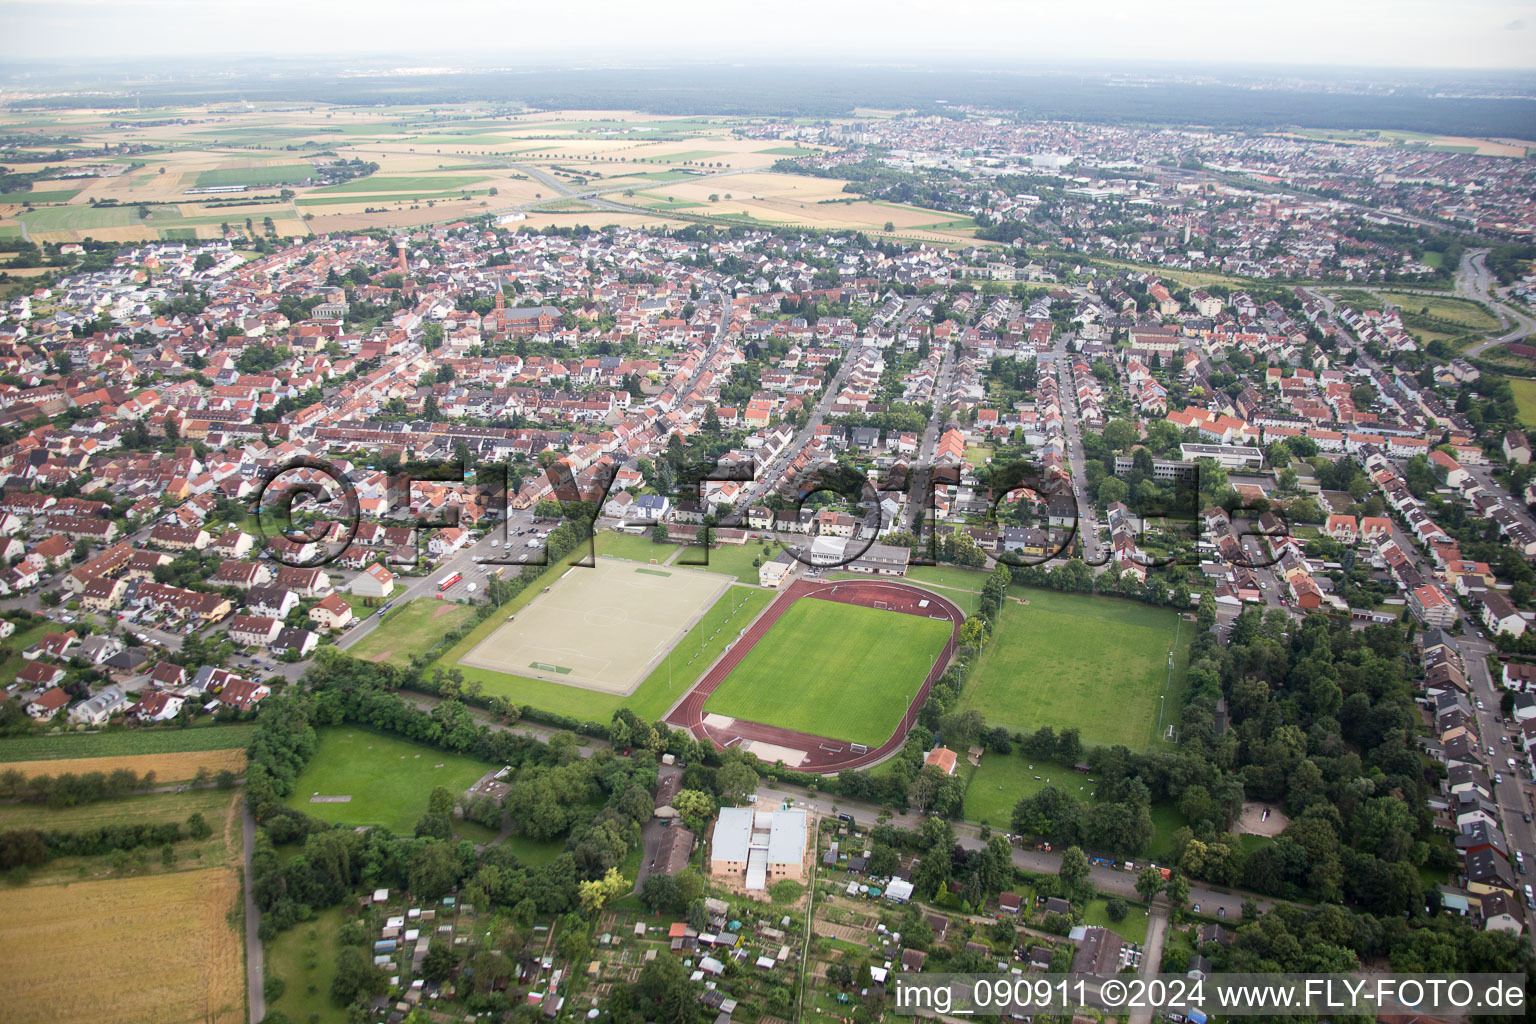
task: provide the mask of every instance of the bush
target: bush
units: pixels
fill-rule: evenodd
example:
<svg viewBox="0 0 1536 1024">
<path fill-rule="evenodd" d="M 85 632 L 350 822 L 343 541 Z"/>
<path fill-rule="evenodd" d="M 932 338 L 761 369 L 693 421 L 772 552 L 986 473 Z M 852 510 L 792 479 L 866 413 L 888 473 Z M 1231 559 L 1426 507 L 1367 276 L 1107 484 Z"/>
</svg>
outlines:
<svg viewBox="0 0 1536 1024">
<path fill-rule="evenodd" d="M 280 999 L 285 992 L 286 986 L 284 980 L 274 975 L 268 974 L 265 978 L 263 984 L 263 992 L 265 1000 L 269 1002 L 274 1002 Z"/>
<path fill-rule="evenodd" d="M 1109 899 L 1106 904 L 1106 914 L 1109 920 L 1113 922 L 1119 922 L 1125 919 L 1128 913 L 1128 907 L 1124 900 L 1116 897 Z"/>
</svg>

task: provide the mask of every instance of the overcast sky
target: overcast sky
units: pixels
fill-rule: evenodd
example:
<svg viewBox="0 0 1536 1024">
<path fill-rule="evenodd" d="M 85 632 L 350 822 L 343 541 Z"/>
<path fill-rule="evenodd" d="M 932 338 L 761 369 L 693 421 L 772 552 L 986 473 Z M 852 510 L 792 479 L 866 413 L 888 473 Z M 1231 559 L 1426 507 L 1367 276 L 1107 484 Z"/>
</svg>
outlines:
<svg viewBox="0 0 1536 1024">
<path fill-rule="evenodd" d="M 469 54 L 527 59 L 559 52 L 667 63 L 669 58 L 756 59 L 835 51 L 863 57 L 981 54 L 1110 62 L 1145 60 L 1398 67 L 1531 68 L 1536 65 L 1536 0 L 1046 0 L 756 0 L 578 0 L 569 6 L 556 0 L 220 0 L 0 0 L 0 56 L 38 58 L 130 58 L 180 54 Z"/>
</svg>

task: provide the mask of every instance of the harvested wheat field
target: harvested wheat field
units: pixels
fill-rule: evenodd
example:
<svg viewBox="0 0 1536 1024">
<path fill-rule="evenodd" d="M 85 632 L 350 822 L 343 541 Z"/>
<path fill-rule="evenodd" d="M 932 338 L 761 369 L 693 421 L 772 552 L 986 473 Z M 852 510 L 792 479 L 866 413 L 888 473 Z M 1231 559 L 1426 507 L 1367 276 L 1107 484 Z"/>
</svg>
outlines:
<svg viewBox="0 0 1536 1024">
<path fill-rule="evenodd" d="M 227 869 L 209 869 L 110 881 L 27 887 L 0 893 L 0 952 L 7 965 L 5 1020 L 21 1024 L 31 1022 L 109 1024 L 134 1024 L 144 1021 L 237 1024 L 245 1018 L 244 968 L 240 933 L 226 918 L 241 899 L 238 873 Z"/>
<path fill-rule="evenodd" d="M 128 769 L 140 774 L 154 771 L 157 783 L 172 783 L 194 779 L 199 768 L 206 768 L 211 774 L 227 769 L 242 775 L 245 765 L 245 749 L 214 750 L 99 757 L 8 762 L 0 766 L 0 770 L 19 770 L 29 777 L 41 775 L 83 774 L 89 772 L 109 773 L 119 769 Z"/>
</svg>

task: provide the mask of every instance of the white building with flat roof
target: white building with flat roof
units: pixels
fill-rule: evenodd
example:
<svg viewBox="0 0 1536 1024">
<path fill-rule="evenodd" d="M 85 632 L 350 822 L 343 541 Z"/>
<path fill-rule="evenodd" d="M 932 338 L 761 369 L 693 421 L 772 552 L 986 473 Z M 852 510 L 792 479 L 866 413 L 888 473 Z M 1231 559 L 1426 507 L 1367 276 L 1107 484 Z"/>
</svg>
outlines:
<svg viewBox="0 0 1536 1024">
<path fill-rule="evenodd" d="M 746 890 L 764 890 L 768 885 L 783 879 L 803 881 L 809 822 L 805 810 L 755 810 L 749 807 L 721 808 L 711 835 L 711 875 L 723 878 L 744 879 Z"/>
</svg>

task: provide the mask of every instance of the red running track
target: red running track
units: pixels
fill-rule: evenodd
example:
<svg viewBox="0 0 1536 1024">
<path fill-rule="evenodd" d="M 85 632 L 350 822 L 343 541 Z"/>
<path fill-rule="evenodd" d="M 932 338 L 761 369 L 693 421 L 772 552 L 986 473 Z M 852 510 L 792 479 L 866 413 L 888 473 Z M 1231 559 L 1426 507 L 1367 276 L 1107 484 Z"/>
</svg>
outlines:
<svg viewBox="0 0 1536 1024">
<path fill-rule="evenodd" d="M 809 773 L 830 774 L 871 765 L 901 748 L 932 686 L 944 672 L 956 648 L 964 614 L 955 604 L 935 593 L 910 584 L 886 580 L 822 582 L 799 579 L 783 592 L 694 686 L 664 720 L 670 725 L 687 729 L 697 738 L 710 740 L 719 750 L 751 739 L 807 752 L 804 760 L 795 769 Z M 856 752 L 850 743 L 765 724 L 736 720 L 726 729 L 711 729 L 704 724 L 704 703 L 794 602 L 805 598 L 834 601 L 871 607 L 879 601 L 895 612 L 949 620 L 952 633 L 893 734 L 880 746 Z"/>
</svg>

